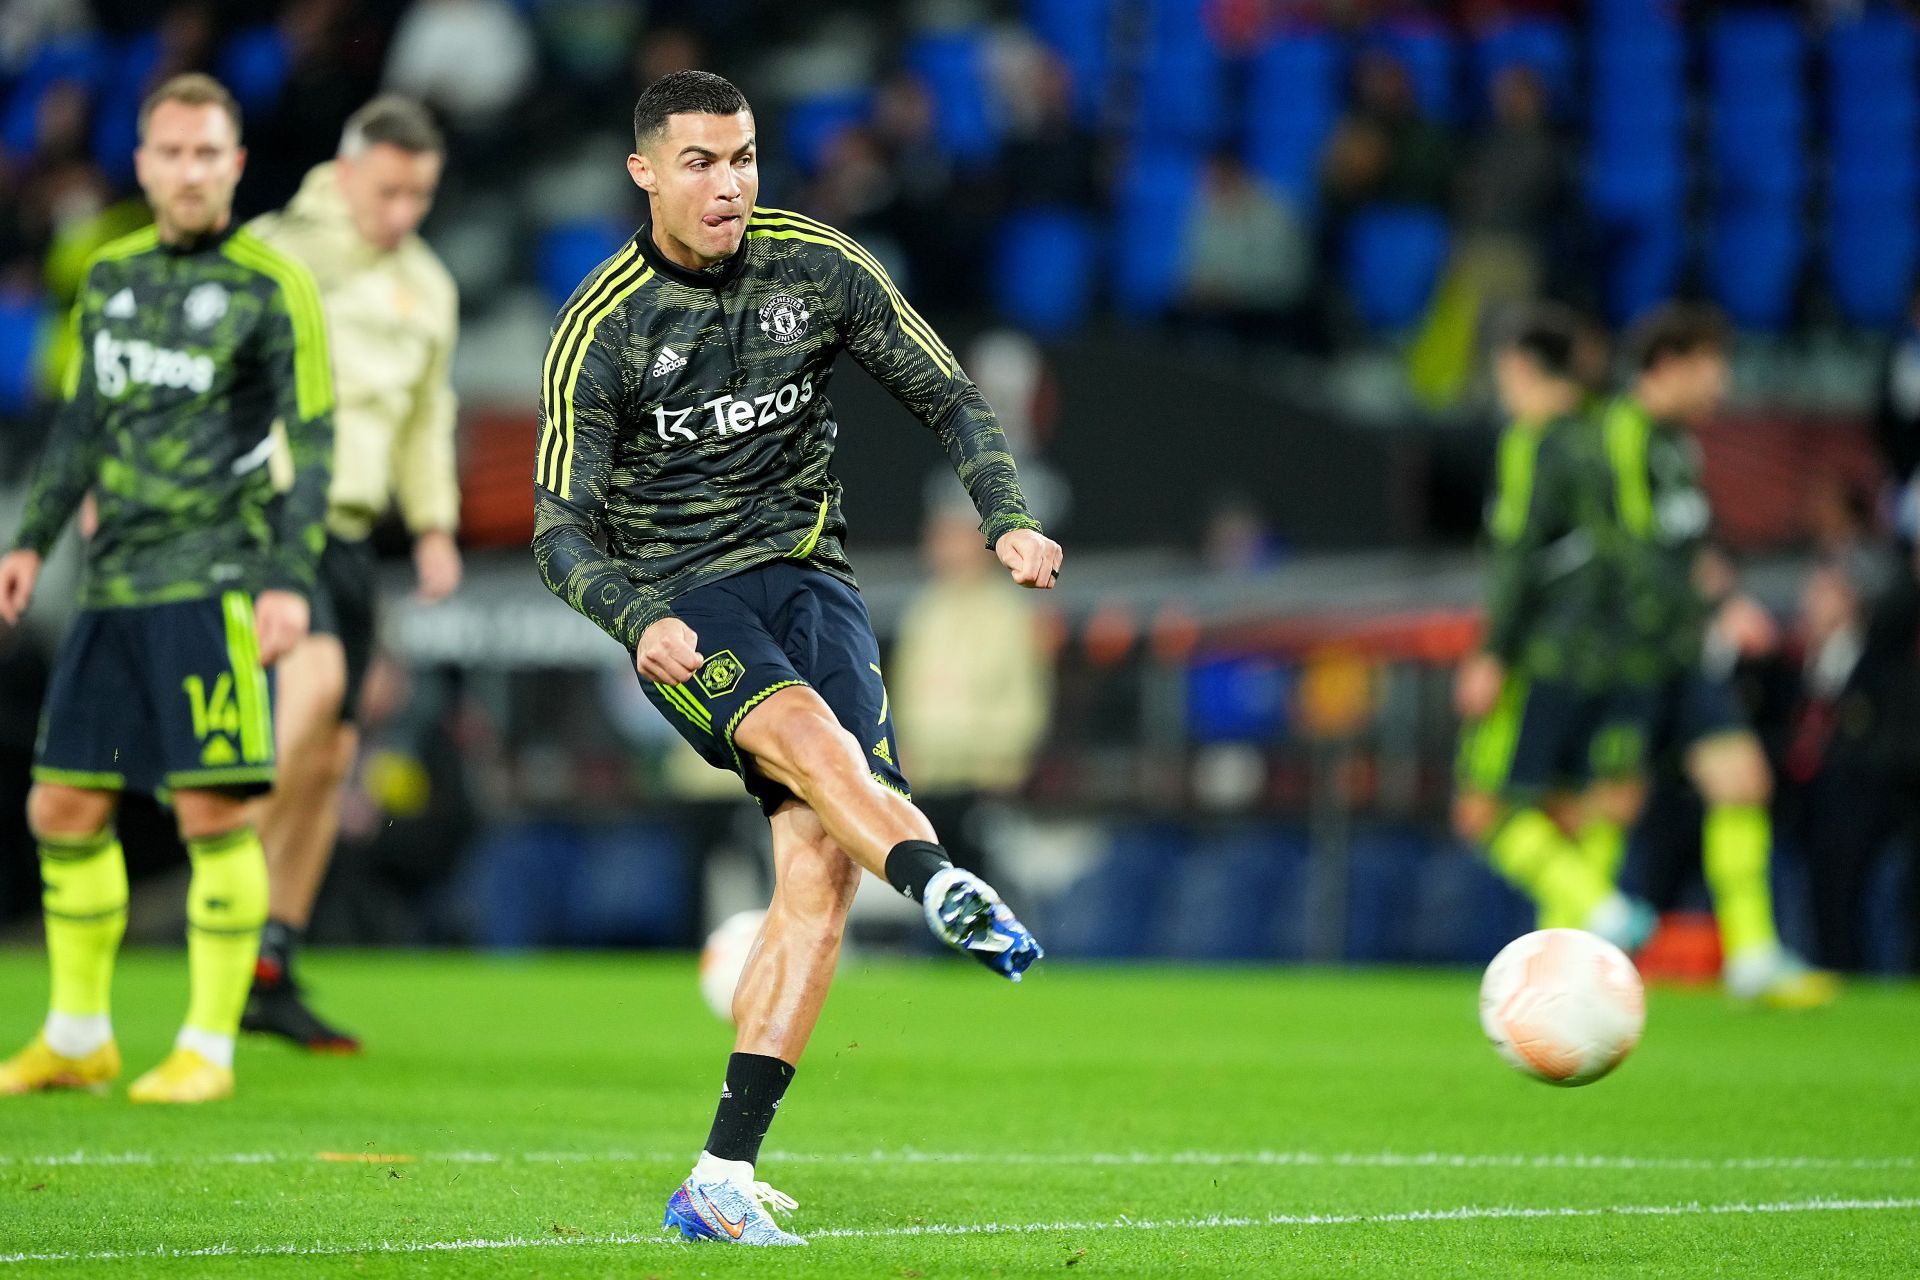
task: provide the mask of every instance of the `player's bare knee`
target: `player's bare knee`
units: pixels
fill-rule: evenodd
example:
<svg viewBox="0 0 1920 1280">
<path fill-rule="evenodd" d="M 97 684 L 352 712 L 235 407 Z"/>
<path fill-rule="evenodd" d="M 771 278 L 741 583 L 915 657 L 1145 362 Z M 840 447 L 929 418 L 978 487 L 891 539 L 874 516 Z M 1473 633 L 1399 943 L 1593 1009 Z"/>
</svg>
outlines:
<svg viewBox="0 0 1920 1280">
<path fill-rule="evenodd" d="M 27 807 L 29 827 L 37 838 L 89 836 L 104 829 L 112 819 L 116 800 L 115 793 L 40 782 L 30 789 Z"/>
<path fill-rule="evenodd" d="M 248 824 L 249 814 L 246 798 L 234 792 L 211 790 L 184 790 L 175 793 L 174 802 L 177 829 L 183 840 L 203 839 L 223 835 Z"/>
</svg>

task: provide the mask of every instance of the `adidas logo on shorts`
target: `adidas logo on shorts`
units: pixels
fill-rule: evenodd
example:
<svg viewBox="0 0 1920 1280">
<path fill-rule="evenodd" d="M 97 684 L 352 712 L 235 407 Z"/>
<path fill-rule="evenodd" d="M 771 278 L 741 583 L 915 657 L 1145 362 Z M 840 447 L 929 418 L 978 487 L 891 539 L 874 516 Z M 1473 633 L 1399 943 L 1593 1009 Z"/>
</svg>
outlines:
<svg viewBox="0 0 1920 1280">
<path fill-rule="evenodd" d="M 687 358 L 674 351 L 670 346 L 662 348 L 649 371 L 649 376 L 657 378 L 674 372 L 684 367 L 687 363 Z"/>
</svg>

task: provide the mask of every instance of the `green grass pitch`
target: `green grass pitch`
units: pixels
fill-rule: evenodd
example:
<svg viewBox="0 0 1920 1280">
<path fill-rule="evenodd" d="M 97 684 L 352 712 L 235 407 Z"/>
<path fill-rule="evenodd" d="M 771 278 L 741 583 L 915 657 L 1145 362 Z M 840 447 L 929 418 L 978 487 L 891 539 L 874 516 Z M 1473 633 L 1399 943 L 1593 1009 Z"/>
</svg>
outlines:
<svg viewBox="0 0 1920 1280">
<path fill-rule="evenodd" d="M 319 955 L 309 965 L 324 1007 L 364 1033 L 371 1049 L 361 1060 L 309 1058 L 267 1042 L 241 1045 L 237 1099 L 203 1108 L 138 1109 L 114 1093 L 0 1100 L 0 1280 L 16 1276 L 723 1276 L 1319 1275 L 1912 1275 L 1920 1272 L 1920 988 L 1857 984 L 1835 1010 L 1799 1017 L 1736 1012 L 1712 992 L 1654 992 L 1645 1042 L 1616 1075 L 1566 1092 L 1525 1080 L 1499 1063 L 1476 1026 L 1476 974 L 1045 966 L 1017 989 L 962 963 L 849 960 L 761 1163 L 761 1175 L 801 1202 L 791 1222 L 813 1245 L 779 1254 L 673 1243 L 658 1230 L 661 1207 L 703 1138 L 731 1035 L 699 1003 L 691 959 Z M 162 1055 L 184 1003 L 184 957 L 144 952 L 121 959 L 115 1014 L 130 1077 Z M 0 1035 L 23 1043 L 42 1012 L 43 961 L 36 952 L 0 953 Z"/>
</svg>

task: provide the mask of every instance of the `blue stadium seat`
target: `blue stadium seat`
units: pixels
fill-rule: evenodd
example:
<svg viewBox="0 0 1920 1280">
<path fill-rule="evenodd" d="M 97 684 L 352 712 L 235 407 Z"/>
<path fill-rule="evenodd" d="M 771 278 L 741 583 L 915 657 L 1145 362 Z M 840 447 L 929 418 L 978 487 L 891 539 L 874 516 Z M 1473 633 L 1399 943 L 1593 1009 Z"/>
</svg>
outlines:
<svg viewBox="0 0 1920 1280">
<path fill-rule="evenodd" d="M 111 49 L 108 41 L 99 35 L 76 35 L 57 40 L 40 47 L 21 73 L 0 117 L 0 147 L 17 155 L 31 154 L 35 148 L 41 105 L 47 91 L 57 84 L 73 82 L 94 93 L 107 73 Z"/>
<path fill-rule="evenodd" d="M 1542 17 L 1512 19 L 1495 25 L 1480 36 L 1474 46 L 1476 79 L 1475 110 L 1484 111 L 1489 99 L 1489 89 L 1495 78 L 1508 67 L 1523 66 L 1532 69 L 1546 88 L 1556 113 L 1568 112 L 1575 100 L 1576 55 L 1572 30 L 1563 20 Z"/>
<path fill-rule="evenodd" d="M 36 399 L 38 367 L 37 356 L 43 313 L 42 299 L 25 291 L 0 290 L 0 414 L 13 415 L 25 412 Z"/>
<path fill-rule="evenodd" d="M 1112 247 L 1114 253 L 1113 282 L 1116 307 L 1125 315 L 1137 318 L 1162 314 L 1172 302 L 1179 284 L 1181 236 L 1172 229 L 1184 227 L 1199 183 L 1199 159 L 1190 148 L 1142 146 L 1135 154 L 1119 185 Z"/>
<path fill-rule="evenodd" d="M 1153 144 L 1185 143 L 1212 144 L 1226 140 L 1232 124 L 1227 106 L 1225 63 L 1216 47 L 1180 0 L 1158 0 L 1156 35 L 1147 45 L 1140 81 L 1136 116 L 1133 125 L 1135 136 Z M 1168 13 L 1176 15 L 1171 22 L 1165 20 Z"/>
<path fill-rule="evenodd" d="M 1084 121 L 1091 123 L 1100 116 L 1106 100 L 1113 0 L 1026 0 L 1027 21 L 1037 37 L 1058 55 L 1072 74 L 1076 108 Z"/>
<path fill-rule="evenodd" d="M 1187 677 L 1187 733 L 1197 743 L 1236 742 L 1258 744 L 1275 742 L 1283 736 L 1293 684 L 1293 671 L 1268 658 L 1233 657 L 1198 661 L 1189 666 Z"/>
<path fill-rule="evenodd" d="M 469 912 L 477 928 L 475 943 L 488 949 L 521 950 L 555 943 L 561 937 L 567 902 L 584 849 L 579 832 L 570 825 L 556 822 L 505 823 L 492 827 L 471 850 L 461 872 L 458 890 L 473 902 Z"/>
<path fill-rule="evenodd" d="M 871 116 L 871 94 L 863 89 L 850 89 L 820 94 L 792 102 L 784 111 L 784 133 L 787 153 L 804 173 L 810 176 L 817 172 L 827 146 L 838 132 L 852 125 L 865 123 Z"/>
<path fill-rule="evenodd" d="M 1430 853 L 1430 841 L 1418 831 L 1382 829 L 1356 831 L 1349 846 L 1345 949 L 1342 957 L 1351 961 L 1376 962 L 1404 961 L 1413 958 L 1419 905 L 1418 888 L 1422 869 Z"/>
<path fill-rule="evenodd" d="M 1722 200 L 1777 202 L 1797 198 L 1804 192 L 1807 176 L 1804 152 L 1806 48 L 1796 18 L 1783 12 L 1735 11 L 1714 20 L 1709 35 L 1709 95 L 1713 119 L 1712 158 Z"/>
<path fill-rule="evenodd" d="M 1322 31 L 1279 35 L 1255 54 L 1250 70 L 1246 118 L 1247 162 L 1252 169 L 1301 208 L 1310 210 L 1318 201 L 1320 159 L 1339 115 L 1345 62 L 1338 42 Z"/>
<path fill-rule="evenodd" d="M 598 264 L 617 250 L 630 234 L 630 229 L 609 218 L 595 218 L 557 224 L 541 234 L 535 248 L 535 275 L 556 309 Z"/>
<path fill-rule="evenodd" d="M 1108 851 L 1095 867 L 1057 896 L 1034 903 L 1029 922 L 1054 956 L 1113 959 L 1150 957 L 1164 953 L 1165 912 L 1156 909 L 1143 911 L 1142 904 L 1166 903 L 1181 872 L 1188 845 L 1188 835 L 1173 822 L 1119 827 L 1112 834 Z"/>
<path fill-rule="evenodd" d="M 1454 37 L 1450 31 L 1438 22 L 1409 20 L 1391 24 L 1376 30 L 1368 40 L 1369 47 L 1390 53 L 1405 66 L 1413 85 L 1415 96 L 1425 114 L 1441 121 L 1454 121 L 1459 114 Z"/>
<path fill-rule="evenodd" d="M 1354 213 L 1346 230 L 1342 258 L 1342 280 L 1364 323 L 1375 331 L 1395 333 L 1408 329 L 1419 320 L 1444 267 L 1449 249 L 1449 230 L 1444 216 L 1431 209 L 1381 204 Z"/>
<path fill-rule="evenodd" d="M 923 36 L 911 42 L 903 52 L 903 63 L 923 81 L 934 103 L 935 133 L 942 149 L 950 156 L 967 164 L 988 161 L 998 148 L 999 140 L 989 103 L 983 63 L 985 36 L 980 30 L 962 30 Z"/>
<path fill-rule="evenodd" d="M 670 826 L 650 824 L 618 827 L 588 832 L 566 901 L 563 940 L 567 945 L 685 947 L 698 945 L 696 880 L 699 862 L 680 831 Z"/>
<path fill-rule="evenodd" d="M 1911 199 L 1900 203 L 1835 201 L 1830 210 L 1826 237 L 1828 284 L 1843 315 L 1856 324 L 1881 327 L 1896 325 L 1906 313 L 1920 255 L 1920 226 L 1916 221 Z"/>
<path fill-rule="evenodd" d="M 1911 159 L 1915 151 L 1916 129 L 1920 129 L 1920 78 L 1916 78 L 1916 25 L 1911 19 L 1882 11 L 1834 27 L 1827 42 L 1828 125 L 1835 151 Z"/>
<path fill-rule="evenodd" d="M 264 114 L 277 103 L 291 68 L 291 53 L 286 36 L 277 24 L 264 23 L 240 30 L 227 43 L 219 63 L 220 77 L 241 104 L 244 113 L 252 115 Z"/>
<path fill-rule="evenodd" d="M 1790 320 L 1807 249 L 1801 216 L 1796 204 L 1743 204 L 1722 207 L 1712 226 L 1707 256 L 1708 274 L 1714 296 L 1736 327 L 1766 333 L 1782 333 Z"/>
<path fill-rule="evenodd" d="M 1920 140 L 1920 132 L 1910 131 L 1899 139 L 1835 139 L 1829 153 L 1830 166 L 1829 193 L 1833 202 L 1853 204 L 1911 204 L 1920 188 L 1920 154 L 1916 154 L 1916 140 Z"/>
<path fill-rule="evenodd" d="M 1534 928 L 1534 910 L 1531 903 L 1490 869 L 1481 855 L 1462 847 L 1441 844 L 1422 864 L 1417 875 L 1417 904 L 1409 946 L 1410 957 L 1427 963 L 1485 964 L 1510 940 Z"/>
<path fill-rule="evenodd" d="M 1043 337 L 1057 336 L 1082 326 L 1091 308 L 1099 265 L 1099 229 L 1085 212 L 1068 209 L 1033 209 L 1010 214 L 999 229 L 995 281 L 995 302 L 1002 314 L 1019 327 Z"/>
</svg>

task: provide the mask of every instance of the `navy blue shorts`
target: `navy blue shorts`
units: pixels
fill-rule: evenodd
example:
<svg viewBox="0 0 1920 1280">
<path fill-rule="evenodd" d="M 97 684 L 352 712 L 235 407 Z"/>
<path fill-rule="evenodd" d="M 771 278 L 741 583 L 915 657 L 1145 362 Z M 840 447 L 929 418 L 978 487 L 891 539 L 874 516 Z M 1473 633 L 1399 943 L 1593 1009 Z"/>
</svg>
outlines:
<svg viewBox="0 0 1920 1280">
<path fill-rule="evenodd" d="M 224 789 L 256 794 L 272 787 L 275 764 L 269 673 L 259 666 L 251 597 L 241 591 L 216 597 L 166 604 L 81 610 L 57 657 L 42 711 L 33 770 L 35 780 L 99 789 L 155 792 L 188 789 Z"/>
<path fill-rule="evenodd" d="M 811 686 L 860 746 L 873 779 L 905 796 L 911 791 L 900 767 L 871 619 L 857 590 L 832 576 L 806 565 L 778 562 L 751 569 L 683 594 L 673 601 L 673 614 L 695 631 L 705 665 L 681 686 L 645 683 L 647 697 L 707 762 L 740 775 L 749 793 L 770 816 L 791 793 L 762 775 L 734 745 L 734 733 L 747 714 L 773 693 L 792 686 Z"/>
<path fill-rule="evenodd" d="M 1534 799 L 1548 790 L 1581 790 L 1594 776 L 1596 748 L 1612 704 L 1605 691 L 1590 691 L 1564 681 L 1508 675 L 1493 711 L 1463 728 L 1456 773 L 1463 788 L 1503 797 Z"/>
<path fill-rule="evenodd" d="M 1656 684 L 1622 686 L 1614 695 L 1606 732 L 1611 773 L 1641 772 L 1692 748 L 1697 743 L 1717 736 L 1749 730 L 1729 682 L 1695 670 Z"/>
</svg>

